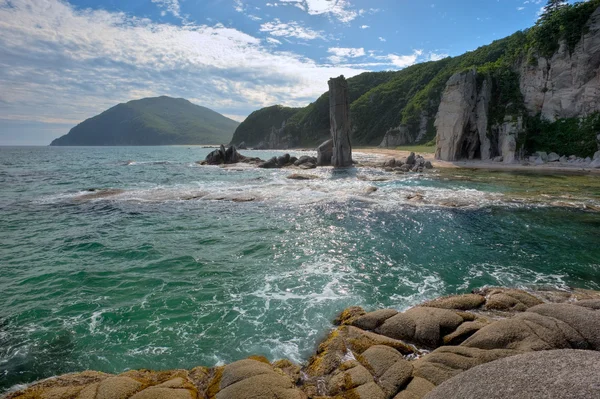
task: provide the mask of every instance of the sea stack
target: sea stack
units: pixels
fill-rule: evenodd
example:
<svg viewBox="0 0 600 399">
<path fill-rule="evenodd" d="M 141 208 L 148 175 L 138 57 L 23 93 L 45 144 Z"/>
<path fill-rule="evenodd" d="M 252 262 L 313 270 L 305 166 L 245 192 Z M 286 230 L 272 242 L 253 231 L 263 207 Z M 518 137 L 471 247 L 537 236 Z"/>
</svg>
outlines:
<svg viewBox="0 0 600 399">
<path fill-rule="evenodd" d="M 329 80 L 330 117 L 330 122 L 333 145 L 333 153 L 331 162 L 334 167 L 348 167 L 352 166 L 352 152 L 350 140 L 350 120 L 348 94 L 348 83 L 343 75 L 337 78 L 333 78 Z"/>
</svg>

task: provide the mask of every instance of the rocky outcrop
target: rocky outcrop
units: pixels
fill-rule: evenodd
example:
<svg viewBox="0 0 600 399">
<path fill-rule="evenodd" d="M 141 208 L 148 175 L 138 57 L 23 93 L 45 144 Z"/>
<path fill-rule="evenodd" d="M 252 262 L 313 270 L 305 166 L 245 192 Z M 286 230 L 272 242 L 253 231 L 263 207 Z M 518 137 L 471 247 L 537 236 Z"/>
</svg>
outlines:
<svg viewBox="0 0 600 399">
<path fill-rule="evenodd" d="M 468 294 L 435 299 L 403 312 L 388 308 L 367 313 L 359 307 L 348 308 L 336 318 L 337 326 L 318 347 L 316 353 L 304 367 L 283 360 L 272 363 L 262 357 L 253 357 L 224 366 L 158 372 L 145 370 L 113 375 L 88 371 L 45 380 L 20 391 L 6 395 L 6 399 L 54 398 L 59 399 L 117 399 L 205 398 L 228 399 L 256 398 L 287 399 L 319 398 L 324 399 L 389 399 L 511 397 L 531 397 L 527 392 L 544 392 L 543 397 L 596 397 L 586 394 L 597 392 L 600 337 L 600 293 L 586 290 L 562 291 L 527 291 L 503 288 L 485 288 Z M 559 396 L 557 392 L 578 393 L 574 396 Z"/>
<path fill-rule="evenodd" d="M 351 125 L 350 124 L 350 111 L 348 93 L 348 84 L 344 76 L 339 76 L 341 77 L 329 79 L 330 125 L 332 138 L 333 152 L 331 160 L 331 164 L 335 167 L 348 167 L 352 166 L 352 150 L 350 140 Z"/>
<path fill-rule="evenodd" d="M 332 165 L 333 151 L 333 139 L 329 139 L 317 147 L 317 166 L 328 166 Z"/>
<path fill-rule="evenodd" d="M 237 150 L 235 146 L 231 146 L 226 148 L 221 144 L 220 148 L 215 150 L 208 154 L 203 164 L 211 165 L 234 164 L 240 162 L 246 159 L 246 157 L 242 156 Z"/>
<path fill-rule="evenodd" d="M 501 156 L 504 163 L 513 163 L 517 156 L 517 137 L 523 130 L 523 118 L 518 115 L 507 115 L 502 124 L 490 124 L 490 111 L 492 91 L 492 80 L 488 77 L 479 76 L 475 69 L 453 75 L 448 81 L 439 107 L 435 122 L 435 126 L 437 130 L 436 149 L 436 159 L 447 161 L 456 161 L 462 159 L 476 159 L 489 160 Z M 481 82 L 478 88 L 478 81 Z"/>
<path fill-rule="evenodd" d="M 523 354 L 485 364 L 469 370 L 445 382 L 428 394 L 425 399 L 503 399 L 509 396 L 513 398 L 546 398 L 550 399 L 569 398 L 590 398 L 597 397 L 600 384 L 600 353 L 588 351 L 568 350 L 558 350 Z"/>
<path fill-rule="evenodd" d="M 520 76 L 520 87 L 524 97 L 525 106 L 530 114 L 534 115 L 541 113 L 542 117 L 550 121 L 554 121 L 559 118 L 583 117 L 600 110 L 600 7 L 592 15 L 587 25 L 587 31 L 571 53 L 566 41 L 561 41 L 558 51 L 549 59 L 540 56 L 533 65 L 525 60 L 519 68 Z"/>
<path fill-rule="evenodd" d="M 395 147 L 414 143 L 413 142 L 413 138 L 407 126 L 403 125 L 398 127 L 388 130 L 385 135 L 379 147 L 382 148 Z"/>
</svg>

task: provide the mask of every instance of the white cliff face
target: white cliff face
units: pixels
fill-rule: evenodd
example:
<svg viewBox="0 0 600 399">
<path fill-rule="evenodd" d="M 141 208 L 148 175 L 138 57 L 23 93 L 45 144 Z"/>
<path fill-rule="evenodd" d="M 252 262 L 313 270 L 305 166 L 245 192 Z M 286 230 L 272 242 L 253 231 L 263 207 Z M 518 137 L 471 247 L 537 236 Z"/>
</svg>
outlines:
<svg viewBox="0 0 600 399">
<path fill-rule="evenodd" d="M 541 57 L 537 60 L 537 65 L 532 66 L 525 62 L 520 66 L 520 86 L 528 112 L 533 115 L 541 113 L 542 117 L 550 121 L 554 121 L 559 118 L 566 118 L 586 116 L 594 112 L 600 111 L 600 7 L 592 15 L 588 24 L 588 31 L 577 45 L 571 55 L 566 42 L 562 41 L 558 51 L 549 59 Z"/>
<path fill-rule="evenodd" d="M 476 126 L 479 137 L 480 145 L 480 154 L 482 160 L 489 160 L 492 154 L 491 149 L 491 142 L 488 130 L 488 115 L 492 92 L 492 84 L 491 79 L 486 78 L 483 83 L 478 95 L 475 112 L 476 122 Z"/>
<path fill-rule="evenodd" d="M 455 161 L 463 157 L 462 151 L 462 147 L 465 141 L 465 136 L 468 131 L 476 103 L 476 70 L 470 70 L 470 71 L 453 75 L 447 83 L 436 117 L 435 126 L 437 130 L 436 148 L 436 159 L 448 161 Z"/>
<path fill-rule="evenodd" d="M 497 155 L 502 156 L 505 163 L 511 163 L 516 160 L 517 152 L 517 137 L 523 129 L 523 118 L 519 116 L 507 116 L 502 123 L 489 127 L 490 109 L 492 90 L 492 82 L 490 78 L 484 78 L 479 90 L 477 90 L 477 74 L 475 70 L 456 74 L 450 78 L 444 91 L 436 119 L 435 125 L 437 129 L 437 141 L 436 158 L 441 160 L 450 161 L 479 158 L 483 160 L 489 160 Z"/>
</svg>

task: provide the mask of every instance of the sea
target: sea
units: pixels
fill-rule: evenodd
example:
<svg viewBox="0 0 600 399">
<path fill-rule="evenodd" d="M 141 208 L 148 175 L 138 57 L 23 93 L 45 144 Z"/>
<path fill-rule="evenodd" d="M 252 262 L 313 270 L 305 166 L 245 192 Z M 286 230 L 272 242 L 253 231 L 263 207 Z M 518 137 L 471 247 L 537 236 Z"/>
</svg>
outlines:
<svg viewBox="0 0 600 399">
<path fill-rule="evenodd" d="M 255 168 L 240 164 L 224 168 L 198 165 L 212 149 L 200 147 L 169 146 L 161 147 L 0 147 L 0 392 L 54 375 L 91 369 L 111 373 L 141 368 L 156 370 L 220 365 L 255 355 L 305 362 L 332 327 L 332 319 L 346 307 L 406 309 L 425 300 L 488 286 L 600 289 L 600 176 L 494 172 L 449 168 L 420 174 L 396 174 L 369 168 L 296 170 Z M 267 159 L 283 151 L 241 151 L 246 155 Z M 355 153 L 355 160 L 374 161 L 375 155 Z M 289 180 L 292 173 L 310 175 L 308 180 Z M 315 155 L 298 150 L 291 155 Z"/>
</svg>

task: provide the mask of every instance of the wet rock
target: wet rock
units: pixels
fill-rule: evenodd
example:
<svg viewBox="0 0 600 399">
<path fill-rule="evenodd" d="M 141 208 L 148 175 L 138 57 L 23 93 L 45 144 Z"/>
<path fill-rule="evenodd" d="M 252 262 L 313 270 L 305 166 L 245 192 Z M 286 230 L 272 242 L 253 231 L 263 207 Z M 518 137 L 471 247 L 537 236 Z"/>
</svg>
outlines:
<svg viewBox="0 0 600 399">
<path fill-rule="evenodd" d="M 231 146 L 228 148 L 226 148 L 221 144 L 220 148 L 215 150 L 208 154 L 205 159 L 204 164 L 211 165 L 234 164 L 242 161 L 246 158 L 240 154 L 237 150 L 235 146 Z"/>
<path fill-rule="evenodd" d="M 297 159 L 294 163 L 295 166 L 300 166 L 307 163 L 312 163 L 316 165 L 317 163 L 317 158 L 315 157 L 308 156 L 304 155 Z"/>
<path fill-rule="evenodd" d="M 278 168 L 279 166 L 278 159 L 277 157 L 273 157 L 269 160 L 258 164 L 259 169 L 260 168 L 269 169 Z"/>
<path fill-rule="evenodd" d="M 528 353 L 499 360 L 473 368 L 443 383 L 426 396 L 426 399 L 475 399 L 534 398 L 556 399 L 563 398 L 590 398 L 597 397 L 600 384 L 600 354 L 596 352 L 567 350 Z"/>
<path fill-rule="evenodd" d="M 321 144 L 317 149 L 317 161 L 316 166 L 328 166 L 332 164 L 333 150 L 333 141 L 334 140 L 330 139 Z"/>
<path fill-rule="evenodd" d="M 431 162 L 430 161 L 426 161 L 424 165 L 425 169 L 433 169 L 433 166 Z"/>
<path fill-rule="evenodd" d="M 314 180 L 319 178 L 318 176 L 314 175 L 305 175 L 297 174 L 294 174 L 287 176 L 287 179 L 296 180 Z"/>
<path fill-rule="evenodd" d="M 411 152 L 409 156 L 407 158 L 405 164 L 412 166 L 415 165 L 416 161 L 416 156 L 414 152 Z"/>
<path fill-rule="evenodd" d="M 378 191 L 378 188 L 373 186 L 369 186 L 371 187 L 368 187 L 365 191 L 366 194 L 370 194 Z"/>
<path fill-rule="evenodd" d="M 287 154 L 277 157 L 277 164 L 280 168 L 281 167 L 285 166 L 290 163 L 290 158 L 291 160 L 290 154 L 285 153 Z"/>
<path fill-rule="evenodd" d="M 383 167 L 390 168 L 394 168 L 396 165 L 396 160 L 393 158 L 387 160 L 383 163 Z"/>
<path fill-rule="evenodd" d="M 314 169 L 318 166 L 316 164 L 311 162 L 307 162 L 299 166 L 300 169 L 304 169 L 306 170 L 310 169 Z"/>
</svg>

